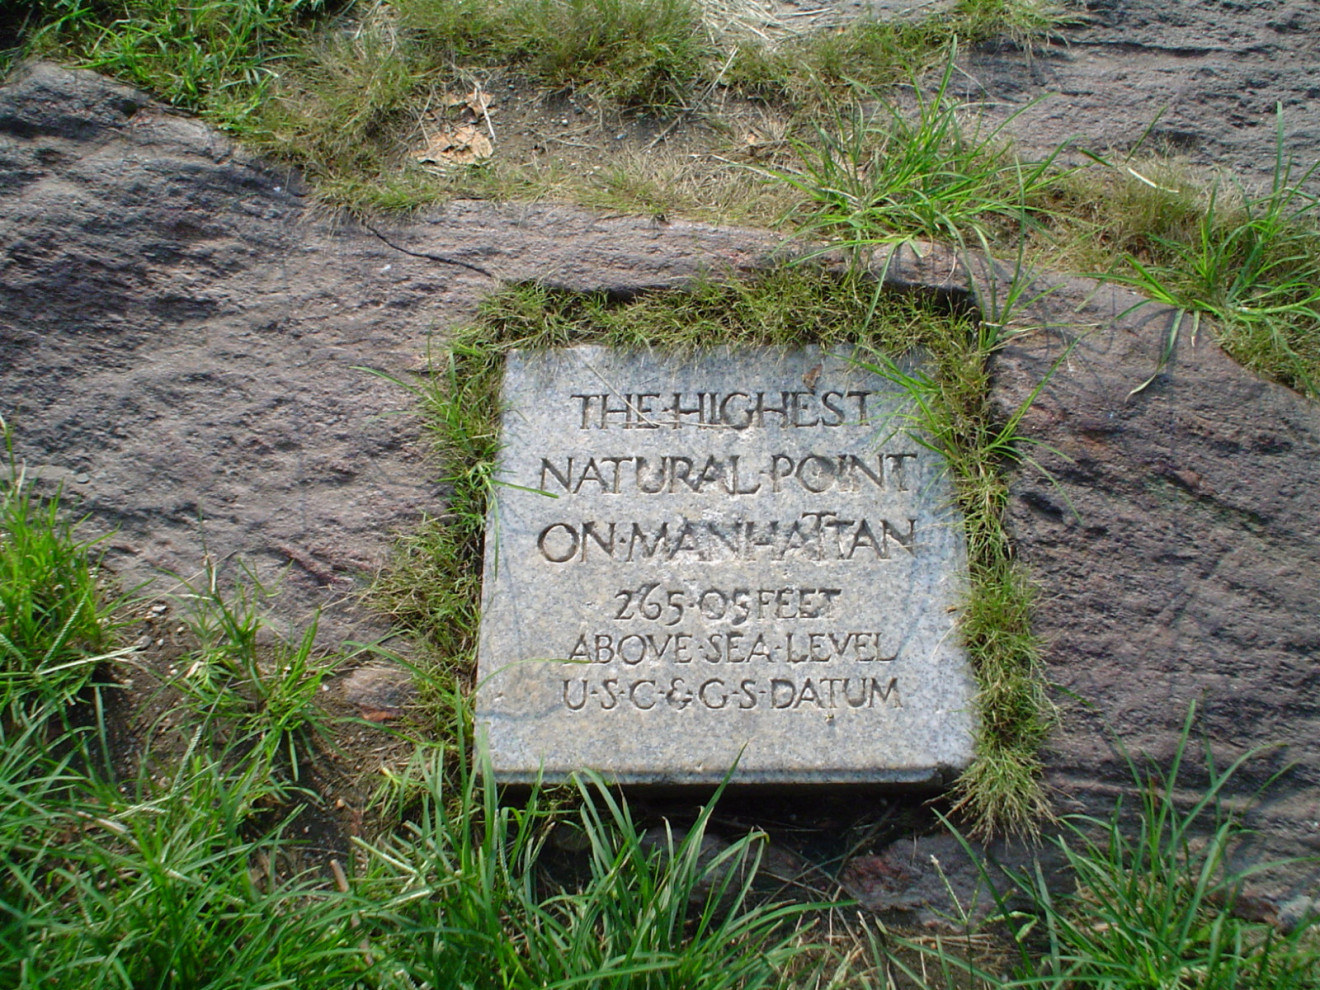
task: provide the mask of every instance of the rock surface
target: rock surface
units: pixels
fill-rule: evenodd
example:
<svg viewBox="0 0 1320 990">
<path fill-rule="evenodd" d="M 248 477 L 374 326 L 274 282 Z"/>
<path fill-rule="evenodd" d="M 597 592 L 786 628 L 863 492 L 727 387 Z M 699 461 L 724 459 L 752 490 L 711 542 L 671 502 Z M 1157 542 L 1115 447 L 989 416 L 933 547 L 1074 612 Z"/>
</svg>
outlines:
<svg viewBox="0 0 1320 990">
<path fill-rule="evenodd" d="M 1284 155 L 1295 160 L 1294 180 L 1320 159 L 1320 7 L 1311 0 L 1062 0 L 1055 4 L 1065 19 L 1045 37 L 1024 45 L 1002 39 L 961 49 L 949 94 L 983 115 L 982 135 L 1001 125 L 1025 157 L 1042 158 L 1066 142 L 1093 152 L 1123 156 L 1139 144 L 1145 151 L 1172 155 L 1195 166 L 1215 168 L 1257 187 L 1268 187 L 1276 156 L 1276 104 L 1283 110 Z M 782 31 L 807 32 L 866 18 L 890 21 L 921 19 L 953 7 L 951 0 L 778 0 L 772 25 Z M 1312 192 L 1320 191 L 1319 172 L 1307 184 Z"/>
<path fill-rule="evenodd" d="M 997 909 L 991 881 L 1000 895 L 1017 903 L 1018 898 L 1010 881 L 991 865 L 973 863 L 964 844 L 950 833 L 900 839 L 877 854 L 854 857 L 845 864 L 838 879 L 845 892 L 867 910 L 896 915 L 911 923 L 944 931 L 961 932 L 973 927 Z M 996 861 L 1021 856 L 1025 847 L 1009 847 L 999 844 L 987 850 Z"/>
<path fill-rule="evenodd" d="M 15 431 L 19 453 L 41 478 L 64 482 L 95 530 L 110 532 L 108 561 L 130 585 L 166 571 L 195 579 L 206 551 L 219 561 L 244 560 L 265 579 L 284 571 L 281 611 L 301 623 L 321 606 L 323 631 L 338 637 L 358 630 L 343 600 L 384 562 L 392 535 L 441 504 L 416 423 L 407 416 L 411 394 L 376 373 L 405 378 L 425 366 L 429 335 L 468 318 L 499 278 L 623 292 L 679 284 L 704 269 L 743 269 L 774 243 L 767 235 L 691 224 L 604 218 L 558 207 L 459 203 L 379 232 L 319 213 L 303 195 L 296 176 L 268 168 L 201 123 L 153 104 L 140 94 L 95 75 L 38 64 L 19 71 L 0 93 L 0 413 Z"/>
<path fill-rule="evenodd" d="M 1009 524 L 1020 555 L 1041 587 L 1034 623 L 1045 643 L 1049 677 L 1059 688 L 1064 717 L 1052 741 L 1048 775 L 1062 809 L 1105 813 L 1117 792 L 1134 790 L 1125 755 L 1147 754 L 1169 767 L 1191 704 L 1199 710 L 1187 749 L 1182 798 L 1189 801 L 1205 791 L 1204 755 L 1208 743 L 1221 770 L 1247 751 L 1261 749 L 1227 792 L 1241 807 L 1274 773 L 1283 773 L 1248 820 L 1260 833 L 1248 853 L 1259 860 L 1320 854 L 1320 496 L 1320 406 L 1279 385 L 1260 380 L 1227 357 L 1205 331 L 1192 340 L 1184 329 L 1172 360 L 1145 390 L 1129 394 L 1155 371 L 1174 313 L 1126 291 L 1079 279 L 1056 279 L 1053 291 L 1021 318 L 1044 329 L 1023 335 L 996 357 L 994 397 L 1004 411 L 1016 408 L 1044 376 L 1049 379 L 1021 423 L 1030 454 L 1050 476 L 1026 467 L 1013 484 Z M 1317 896 L 1315 865 L 1293 864 L 1269 889 Z"/>
<path fill-rule="evenodd" d="M 1268 187 L 1276 154 L 1276 104 L 1283 112 L 1283 152 L 1297 161 L 1294 180 L 1320 160 L 1320 7 L 1311 0 L 1092 0 L 1064 5 L 1078 20 L 1061 28 L 1048 42 L 1029 51 L 1012 44 L 988 44 L 969 51 L 960 60 L 959 94 L 983 108 L 990 122 L 1004 122 L 1025 155 L 1044 156 L 1068 140 L 1092 152 L 1124 154 L 1140 143 L 1146 151 L 1169 153 L 1196 166 L 1213 166 L 1256 187 Z M 1320 174 L 1312 176 L 1311 191 L 1320 190 Z"/>
<path fill-rule="evenodd" d="M 343 700 L 354 707 L 357 715 L 369 722 L 388 722 L 402 717 L 407 707 L 416 701 L 416 689 L 412 673 L 396 664 L 386 666 L 378 662 L 357 668 L 343 678 L 340 687 Z"/>
</svg>

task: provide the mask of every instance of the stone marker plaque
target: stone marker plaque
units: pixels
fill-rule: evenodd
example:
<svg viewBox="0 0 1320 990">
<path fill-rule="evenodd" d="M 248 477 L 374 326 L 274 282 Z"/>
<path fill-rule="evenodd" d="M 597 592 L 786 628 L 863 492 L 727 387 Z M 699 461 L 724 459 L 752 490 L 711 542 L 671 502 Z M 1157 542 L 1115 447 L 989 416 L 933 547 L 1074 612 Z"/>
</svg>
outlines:
<svg viewBox="0 0 1320 990">
<path fill-rule="evenodd" d="M 558 780 L 579 769 L 594 769 L 621 783 L 716 783 L 737 763 L 736 781 L 751 783 L 940 782 L 972 757 L 973 687 L 956 631 L 956 607 L 966 582 L 964 537 L 940 458 L 909 438 L 893 415 L 904 403 L 895 385 L 851 363 L 844 352 L 718 349 L 680 358 L 581 347 L 544 353 L 510 352 L 506 363 L 501 451 L 486 538 L 477 710 L 496 775 L 504 781 Z"/>
</svg>

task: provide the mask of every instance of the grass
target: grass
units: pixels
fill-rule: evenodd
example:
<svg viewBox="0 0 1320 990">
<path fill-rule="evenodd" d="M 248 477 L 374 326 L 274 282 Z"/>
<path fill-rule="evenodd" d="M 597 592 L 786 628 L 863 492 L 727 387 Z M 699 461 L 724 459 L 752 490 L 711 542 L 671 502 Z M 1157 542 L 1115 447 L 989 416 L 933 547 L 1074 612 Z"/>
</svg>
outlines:
<svg viewBox="0 0 1320 990">
<path fill-rule="evenodd" d="M 577 887 L 548 888 L 539 864 L 550 819 L 534 793 L 525 806 L 500 805 L 489 774 L 481 785 L 469 774 L 456 794 L 448 790 L 446 773 L 427 777 L 421 813 L 408 831 L 364 848 L 362 872 L 338 886 L 314 874 L 290 874 L 282 859 L 293 847 L 286 821 L 262 827 L 262 788 L 239 754 L 219 760 L 197 753 L 185 758 L 162 784 L 145 775 L 124 784 L 73 771 L 8 738 L 0 786 L 11 800 L 0 813 L 0 830 L 10 839 L 0 889 L 0 978 L 14 988 L 111 988 L 408 987 L 539 988 L 548 986 L 753 988 L 782 985 L 777 973 L 805 947 L 791 921 L 805 910 L 749 902 L 755 837 L 747 838 L 712 863 L 697 860 L 701 834 L 657 848 L 644 842 L 626 807 L 604 789 L 584 782 L 579 826 L 591 847 L 590 877 Z M 457 757 L 466 768 L 472 755 L 464 749 Z"/>
<path fill-rule="evenodd" d="M 346 870 L 338 863 L 328 873 L 302 867 L 296 827 L 315 795 L 282 779 L 268 742 L 328 716 L 300 691 L 316 679 L 289 662 L 311 639 L 273 645 L 274 667 L 259 662 L 253 592 L 226 594 L 210 577 L 203 588 L 189 591 L 194 606 L 191 690 L 149 729 L 128 769 L 113 758 L 105 682 L 85 683 L 79 696 L 53 696 L 36 680 L 14 681 L 0 711 L 0 981 L 14 988 L 212 988 L 460 986 L 506 990 L 552 986 L 754 988 L 783 986 L 785 967 L 812 944 L 797 927 L 808 906 L 777 906 L 751 894 L 760 835 L 749 835 L 713 859 L 703 856 L 702 835 L 715 804 L 707 805 L 685 837 L 652 842 L 621 800 L 595 780 L 581 781 L 573 824 L 561 801 L 546 801 L 536 789 L 523 804 L 503 803 L 490 773 L 476 774 L 482 751 L 463 738 L 417 775 L 414 814 L 402 831 L 364 843 Z M 40 600 L 60 600 L 48 584 L 94 566 L 58 506 L 27 495 L 3 519 L 4 547 L 15 530 L 45 549 L 45 557 L 15 557 L 10 568 Z M 555 883 L 542 865 L 550 827 L 577 828 L 590 851 L 584 876 Z M 90 641 L 68 642 L 68 654 L 95 662 Z M 292 704 L 279 704 L 272 674 L 293 691 Z M 207 663 L 217 667 L 205 690 L 196 686 Z M 5 497 L 25 483 L 20 473 L 6 482 Z M 452 725 L 467 722 L 461 710 L 448 716 Z"/>
<path fill-rule="evenodd" d="M 862 21 L 806 39 L 790 37 L 775 43 L 736 27 L 738 21 L 690 0 L 397 0 L 387 4 L 329 3 L 325 0 L 199 0 L 184 6 L 157 0 L 126 0 L 116 5 L 89 0 L 35 0 L 25 20 L 26 33 L 43 51 L 58 48 L 185 106 L 233 123 L 273 94 L 271 84 L 311 46 L 347 33 L 398 54 L 422 76 L 469 66 L 507 66 L 547 88 L 587 86 L 618 106 L 665 112 L 691 107 L 717 82 L 750 93 L 819 101 L 854 84 L 881 85 L 903 80 L 915 68 L 937 61 L 954 42 L 973 43 L 1004 34 L 1021 42 L 1048 32 L 1067 18 L 1060 8 L 1043 0 L 959 0 L 940 16 L 894 22 Z M 308 30 L 329 17 L 330 31 Z M 339 20 L 346 11 L 358 20 Z"/>
<path fill-rule="evenodd" d="M 751 872 L 736 867 L 754 854 L 754 837 L 743 841 L 714 865 L 696 862 L 699 836 L 661 850 L 645 845 L 625 806 L 603 789 L 584 784 L 580 826 L 592 847 L 590 877 L 578 888 L 547 890 L 539 866 L 549 820 L 535 793 L 524 806 L 500 805 L 493 784 L 468 775 L 456 794 L 448 790 L 444 773 L 427 778 L 420 815 L 407 831 L 364 848 L 361 873 L 335 886 L 312 874 L 290 876 L 280 866 L 281 850 L 291 844 L 284 825 L 259 829 L 250 787 L 254 777 L 229 762 L 193 757 L 163 787 L 142 785 L 126 797 L 93 778 L 80 779 L 81 799 L 96 815 L 43 863 L 10 864 L 23 889 L 2 908 L 18 935 L 0 960 L 0 970 L 14 987 L 238 987 L 303 986 L 533 988 L 549 986 L 750 988 L 779 985 L 775 974 L 796 952 L 792 919 L 804 910 L 748 903 Z M 78 805 L 49 804 L 39 822 L 23 822 L 30 841 L 51 837 L 80 811 Z M 705 906 L 688 917 L 693 897 Z"/>
<path fill-rule="evenodd" d="M 917 237 L 988 247 L 1024 235 L 1023 225 L 1040 229 L 1050 220 L 1045 198 L 1067 178 L 1070 172 L 1056 165 L 1056 155 L 1038 162 L 1022 163 L 1003 135 L 1012 118 L 986 131 L 965 125 L 960 107 L 948 98 L 955 66 L 951 57 L 931 94 L 915 89 L 915 111 L 874 99 L 882 108 L 878 114 L 859 105 L 808 140 L 793 141 L 799 165 L 772 173 L 804 195 L 795 224 L 803 236 L 855 249 Z"/>
<path fill-rule="evenodd" d="M 1320 395 L 1320 217 L 1320 198 L 1305 191 L 1306 184 L 1320 169 L 1320 161 L 1295 178 L 1292 163 L 1284 156 L 1282 107 L 1277 109 L 1276 162 L 1270 190 L 1259 194 L 1239 188 L 1225 193 L 1217 183 L 1208 191 L 1203 209 L 1188 222 L 1190 229 L 1184 237 L 1154 237 L 1145 258 L 1125 253 L 1129 271 L 1112 276 L 1155 299 L 1196 315 L 1213 317 L 1224 346 L 1242 363 L 1311 396 Z"/>
<path fill-rule="evenodd" d="M 749 93 L 802 105 L 835 106 L 840 94 L 869 91 L 906 82 L 915 74 L 946 61 L 951 50 L 996 38 L 1009 38 L 1024 44 L 1051 33 L 1070 18 L 1061 5 L 1037 0 L 960 0 L 932 17 L 852 21 L 836 29 L 789 37 L 773 44 L 740 42 L 726 77 L 731 84 Z"/>
<path fill-rule="evenodd" d="M 207 562 L 201 586 L 185 584 L 186 592 L 178 596 L 192 637 L 199 645 L 184 658 L 185 670 L 170 684 L 204 729 L 210 743 L 224 751 L 241 751 L 255 776 L 269 785 L 273 796 L 283 797 L 282 788 L 294 786 L 302 779 L 301 757 L 331 742 L 332 734 L 328 718 L 316 700 L 326 679 L 348 657 L 328 655 L 315 647 L 317 623 L 314 619 L 296 640 L 272 637 L 263 643 L 260 605 L 271 595 L 246 569 L 230 588 L 222 588 L 215 566 Z"/>
<path fill-rule="evenodd" d="M 1136 807 L 1116 806 L 1111 816 L 1069 818 L 1055 848 L 1072 884 L 1047 883 L 1042 869 L 1007 872 L 994 891 L 1003 927 L 991 953 L 982 939 L 878 937 L 836 945 L 811 924 L 816 904 L 778 904 L 758 891 L 755 872 L 764 836 L 754 831 L 712 856 L 703 843 L 720 795 L 704 805 L 686 830 L 644 829 L 622 799 L 589 774 L 579 779 L 573 801 L 535 789 L 518 803 L 501 796 L 459 709 L 446 719 L 460 731 L 449 749 L 419 745 L 411 808 L 401 825 L 363 841 L 352 858 L 325 871 L 302 868 L 296 824 L 312 794 L 271 784 L 267 755 L 241 738 L 230 740 L 185 700 L 184 750 L 153 749 L 166 735 L 152 730 L 135 765 L 114 769 L 104 685 L 93 681 L 76 697 L 51 698 L 32 681 L 9 693 L 0 720 L 0 981 L 21 990 L 320 987 L 401 988 L 462 986 L 482 990 L 586 987 L 703 990 L 868 986 L 1164 990 L 1314 990 L 1320 982 L 1320 946 L 1311 917 L 1284 932 L 1233 911 L 1251 874 L 1231 865 L 1242 830 L 1219 803 L 1248 754 L 1221 772 L 1209 763 L 1195 799 L 1184 800 L 1184 752 L 1194 724 L 1190 713 L 1182 744 L 1168 767 L 1131 761 Z M 590 327 L 621 340 L 663 333 L 688 346 L 720 327 L 743 340 L 787 341 L 799 334 L 793 314 L 809 310 L 827 340 L 849 340 L 860 313 L 875 316 L 868 344 L 911 345 L 938 331 L 921 304 L 845 293 L 817 272 L 776 272 L 773 294 L 756 287 L 707 285 L 690 294 L 636 301 L 629 310 L 601 298 L 556 297 L 531 287 L 493 300 L 487 317 L 501 316 L 509 341 L 568 339 Z M 208 580 L 196 625 L 200 650 L 241 655 L 255 640 L 250 599 L 229 600 Z M 0 536 L 19 528 L 63 560 L 90 567 L 73 525 L 33 496 L 5 517 Z M 580 868 L 567 872 L 549 842 L 552 830 L 575 831 L 585 852 Z M 70 574 L 25 557 L 34 570 L 23 583 L 33 588 Z M 92 643 L 72 649 L 90 661 Z M 791 298 L 792 313 L 773 304 Z"/>
<path fill-rule="evenodd" d="M 35 696 L 43 704 L 68 704 L 90 682 L 103 654 L 110 650 L 113 603 L 105 600 L 96 578 L 95 542 L 74 539 L 75 526 L 61 514 L 58 497 L 45 501 L 36 496 L 14 453 L 10 429 L 0 417 L 0 442 L 4 446 L 8 475 L 0 489 L 0 704 Z"/>
<path fill-rule="evenodd" d="M 1277 862 L 1244 869 L 1233 864 L 1234 847 L 1248 836 L 1238 817 L 1223 811 L 1219 800 L 1243 764 L 1259 753 L 1249 753 L 1223 771 L 1207 759 L 1208 781 L 1198 798 L 1183 798 L 1179 784 L 1193 721 L 1191 712 L 1175 758 L 1166 766 L 1129 759 L 1134 808 L 1119 799 L 1109 816 L 1069 816 L 1048 855 L 1022 869 L 985 870 L 983 877 L 996 906 L 990 920 L 961 934 L 910 937 L 876 929 L 866 936 L 870 960 L 860 985 L 927 990 L 1084 990 L 1310 990 L 1320 984 L 1320 939 L 1315 915 L 1302 917 L 1286 929 L 1255 918 L 1242 888 L 1259 872 L 1285 865 Z M 996 928 L 1007 937 L 992 949 L 985 935 Z M 968 924 L 966 915 L 949 920 Z"/>
<path fill-rule="evenodd" d="M 536 81 L 550 88 L 593 84 L 607 98 L 622 105 L 666 112 L 685 105 L 695 84 L 715 56 L 715 46 L 704 21 L 702 9 L 694 0 L 512 0 L 496 4 L 483 0 L 401 0 L 396 6 L 401 26 L 417 35 L 420 48 L 432 63 L 462 65 L 477 63 L 514 65 Z"/>
<path fill-rule="evenodd" d="M 1168 768 L 1142 767 L 1129 760 L 1137 793 L 1135 816 L 1119 805 L 1107 819 L 1072 818 L 1057 846 L 1076 883 L 1075 891 L 1056 900 L 1039 876 L 1015 878 L 1019 889 L 1029 894 L 1040 915 L 1049 950 L 1041 961 L 1023 956 L 1020 966 L 1069 985 L 1126 988 L 1193 986 L 1205 988 L 1268 987 L 1274 990 L 1320 986 L 1320 956 L 1311 936 L 1310 919 L 1283 935 L 1273 925 L 1240 917 L 1234 909 L 1252 875 L 1270 868 L 1268 863 L 1245 870 L 1232 866 L 1234 847 L 1243 836 L 1240 823 L 1219 808 L 1221 796 L 1240 767 L 1258 753 L 1247 753 L 1222 772 L 1207 758 L 1209 779 L 1194 798 L 1184 803 L 1175 798 L 1186 746 L 1195 722 L 1192 708 L 1179 746 Z"/>
<path fill-rule="evenodd" d="M 84 65 L 111 73 L 157 94 L 177 105 L 209 114 L 222 121 L 237 119 L 263 103 L 276 76 L 275 61 L 287 52 L 301 24 L 325 9 L 324 0 L 201 0 L 183 5 L 162 0 L 130 0 L 115 4 L 86 0 L 47 0 L 32 5 L 38 46 L 62 42 Z"/>
<path fill-rule="evenodd" d="M 477 780 L 463 751 L 455 793 L 447 793 L 448 777 L 438 769 L 429 774 L 421 814 L 407 830 L 372 850 L 359 886 L 380 904 L 374 923 L 387 933 L 372 941 L 372 950 L 397 953 L 389 965 L 405 985 L 489 988 L 587 985 L 604 988 L 757 988 L 783 985 L 780 974 L 791 959 L 806 949 L 790 922 L 806 913 L 805 906 L 777 907 L 750 900 L 759 836 L 748 835 L 711 862 L 702 857 L 702 837 L 714 804 L 706 804 L 686 837 L 649 844 L 624 803 L 598 781 L 587 777 L 579 784 L 579 816 L 575 822 L 541 804 L 537 791 L 523 806 L 500 805 L 489 771 Z M 538 873 L 551 823 L 579 830 L 589 851 L 587 874 L 576 889 L 547 894 Z"/>
<path fill-rule="evenodd" d="M 13 987 L 204 987 L 262 987 L 296 979 L 299 986 L 345 986 L 361 974 L 350 929 L 351 908 L 343 898 L 327 897 L 314 876 L 287 877 L 257 864 L 277 862 L 284 839 L 281 829 L 257 829 L 253 813 L 252 775 L 232 773 L 207 757 L 186 761 L 165 787 L 139 781 L 127 798 L 108 782 L 89 777 L 80 782 L 78 797 L 94 810 L 78 834 L 63 841 L 48 870 L 23 870 L 24 896 L 6 905 L 6 915 L 19 920 L 24 936 L 0 966 Z"/>
<path fill-rule="evenodd" d="M 1005 990 L 1030 987 L 1120 990 L 1267 990 L 1309 990 L 1320 985 L 1320 947 L 1314 915 L 1301 918 L 1286 931 L 1237 909 L 1252 878 L 1283 863 L 1234 864 L 1236 848 L 1248 835 L 1238 814 L 1229 814 L 1220 803 L 1242 767 L 1262 754 L 1248 751 L 1226 768 L 1218 769 L 1209 753 L 1188 799 L 1186 756 L 1196 726 L 1193 704 L 1172 759 L 1165 767 L 1127 756 L 1136 806 L 1128 809 L 1121 798 L 1108 816 L 1071 815 L 1053 842 L 1053 857 L 1072 882 L 1065 888 L 1050 882 L 1041 867 L 1004 873 L 1006 880 L 993 886 L 1000 921 L 1015 933 L 1016 959 L 994 973 L 937 945 L 906 943 L 949 975 L 943 985 Z"/>
</svg>

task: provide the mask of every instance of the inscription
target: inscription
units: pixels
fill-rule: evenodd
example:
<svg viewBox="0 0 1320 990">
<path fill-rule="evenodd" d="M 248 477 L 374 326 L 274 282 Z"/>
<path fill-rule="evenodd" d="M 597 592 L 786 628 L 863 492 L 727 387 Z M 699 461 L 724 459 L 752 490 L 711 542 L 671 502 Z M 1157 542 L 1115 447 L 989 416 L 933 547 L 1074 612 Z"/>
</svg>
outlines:
<svg viewBox="0 0 1320 990">
<path fill-rule="evenodd" d="M 695 661 L 710 664 L 789 664 L 846 662 L 869 663 L 894 661 L 898 651 L 885 651 L 881 645 L 885 639 L 879 631 L 766 631 L 742 630 L 722 632 L 627 633 L 605 632 L 581 633 L 567 658 L 571 661 L 604 664 L 618 662 L 631 667 L 665 662 L 686 665 Z"/>
<path fill-rule="evenodd" d="M 844 518 L 839 511 L 822 510 L 802 513 L 796 520 L 752 520 L 737 518 L 727 521 L 681 517 L 671 522 L 607 521 L 592 520 L 552 522 L 541 530 L 535 542 L 542 559 L 554 564 L 583 563 L 608 559 L 622 563 L 653 561 L 744 561 L 802 559 L 816 561 L 889 560 L 896 551 L 912 555 L 917 551 L 916 518 L 899 521 Z"/>
<path fill-rule="evenodd" d="M 655 621 L 667 626 L 677 625 L 685 614 L 695 609 L 703 619 L 711 621 L 727 620 L 734 626 L 742 625 L 751 619 L 796 619 L 805 620 L 825 618 L 831 614 L 835 600 L 843 593 L 841 588 L 819 588 L 789 587 L 773 589 L 708 588 L 693 594 L 684 589 L 663 589 L 659 583 L 648 583 L 636 589 L 621 589 L 613 597 L 620 602 L 613 618 L 620 621 L 638 620 Z"/>
<path fill-rule="evenodd" d="M 646 711 L 667 708 L 674 710 L 701 709 L 717 711 L 746 711 L 759 708 L 782 711 L 805 708 L 817 710 L 891 708 L 903 708 L 897 678 L 852 677 L 784 678 L 727 680 L 719 677 L 689 680 L 680 675 L 662 679 L 578 678 L 562 680 L 562 704 L 569 711 L 597 710 L 602 711 L 627 710 Z"/>
<path fill-rule="evenodd" d="M 550 494 L 587 492 L 612 495 L 709 494 L 728 496 L 756 495 L 764 490 L 776 495 L 789 485 L 816 495 L 832 491 L 854 493 L 867 490 L 908 492 L 905 462 L 916 459 L 913 452 L 866 455 L 808 453 L 796 456 L 775 452 L 758 467 L 736 454 L 706 457 L 669 454 L 653 457 L 636 455 L 542 458 L 538 489 Z"/>
<path fill-rule="evenodd" d="M 569 662 L 616 665 L 627 668 L 701 665 L 892 663 L 898 653 L 884 650 L 880 631 L 754 630 L 748 623 L 830 619 L 844 589 L 808 587 L 709 587 L 696 591 L 649 582 L 616 591 L 608 616 L 616 623 L 657 627 L 665 632 L 583 632 L 566 656 Z M 560 519 L 541 527 L 535 543 L 541 559 L 555 565 L 612 563 L 627 564 L 739 561 L 889 561 L 895 552 L 913 555 L 917 549 L 916 519 L 850 518 L 840 509 L 820 509 L 788 519 L 696 519 L 684 516 L 668 521 Z M 909 493 L 909 463 L 917 459 L 916 452 L 792 452 L 781 450 L 755 459 L 739 454 L 672 452 L 541 456 L 537 490 L 551 496 L 712 496 L 730 498 L 800 491 L 810 494 Z M 793 430 L 864 425 L 868 419 L 869 390 L 751 391 L 721 392 L 572 393 L 579 431 L 725 429 L 738 433 L 771 427 Z M 831 707 L 872 707 L 876 678 L 808 678 L 799 689 L 794 679 L 742 680 L 735 691 L 744 700 L 734 708 L 794 709 L 806 702 Z M 563 703 L 578 712 L 595 698 L 604 711 L 623 703 L 643 711 L 655 707 L 656 680 L 564 680 Z M 713 711 L 730 707 L 732 695 L 721 678 L 711 678 L 681 697 Z M 686 620 L 735 627 L 727 631 L 681 631 Z M 897 697 L 896 681 L 889 680 L 881 698 Z M 662 696 L 671 704 L 678 688 L 672 685 Z M 858 701 L 849 702 L 853 680 Z"/>
<path fill-rule="evenodd" d="M 506 369 L 502 434 L 486 547 L 477 714 L 489 734 L 492 766 L 506 780 L 560 779 L 587 766 L 622 782 L 719 781 L 734 765 L 739 780 L 930 781 L 969 758 L 971 697 L 953 623 L 961 589 L 962 533 L 937 453 L 903 430 L 908 396 L 842 350 L 719 349 L 686 355 L 632 354 L 585 346 L 551 353 L 512 353 Z"/>
<path fill-rule="evenodd" d="M 793 429 L 858 425 L 868 422 L 867 400 L 875 392 L 862 390 L 816 392 L 809 391 L 758 391 L 595 394 L 573 393 L 571 397 L 579 404 L 579 430 L 638 429 L 722 428 L 739 431 L 770 426 Z"/>
</svg>

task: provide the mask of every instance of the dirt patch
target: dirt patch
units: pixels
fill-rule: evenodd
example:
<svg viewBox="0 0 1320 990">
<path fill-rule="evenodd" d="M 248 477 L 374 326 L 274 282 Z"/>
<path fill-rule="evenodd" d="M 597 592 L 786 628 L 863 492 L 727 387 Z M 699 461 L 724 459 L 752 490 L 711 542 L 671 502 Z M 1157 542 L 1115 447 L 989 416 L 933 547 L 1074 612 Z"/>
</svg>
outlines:
<svg viewBox="0 0 1320 990">
<path fill-rule="evenodd" d="M 1121 158 L 1131 153 L 1160 154 L 1259 188 L 1269 187 L 1280 145 L 1276 108 L 1282 112 L 1282 154 L 1294 163 L 1294 180 L 1320 160 L 1320 11 L 1308 0 L 1180 0 L 1095 0 L 1064 5 L 1065 21 L 1046 37 L 1018 43 L 1006 37 L 961 51 L 951 95 L 967 103 L 969 117 L 981 116 L 984 130 L 1002 126 L 1025 158 L 1041 159 L 1064 145 Z M 549 98 L 514 79 L 494 76 L 484 80 L 495 102 L 494 159 L 534 168 L 554 166 L 596 182 L 602 206 L 627 172 L 637 185 L 660 173 L 668 183 L 702 182 L 725 163 L 734 167 L 763 164 L 782 155 L 795 120 L 781 107 L 737 97 L 721 86 L 711 86 L 688 112 L 660 121 L 614 113 L 596 104 L 588 94 L 562 93 Z M 767 5 L 763 16 L 740 4 L 740 24 L 769 43 L 869 17 L 888 20 L 939 15 L 940 4 L 853 0 L 813 3 Z M 1320 191 L 1320 173 L 1312 176 L 1310 188 Z"/>
</svg>

